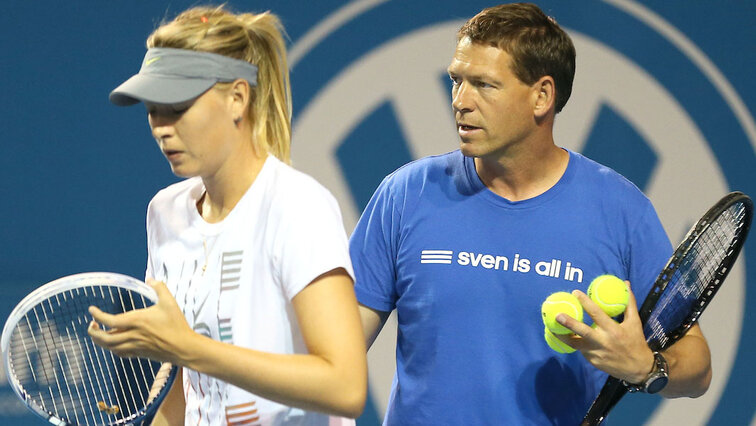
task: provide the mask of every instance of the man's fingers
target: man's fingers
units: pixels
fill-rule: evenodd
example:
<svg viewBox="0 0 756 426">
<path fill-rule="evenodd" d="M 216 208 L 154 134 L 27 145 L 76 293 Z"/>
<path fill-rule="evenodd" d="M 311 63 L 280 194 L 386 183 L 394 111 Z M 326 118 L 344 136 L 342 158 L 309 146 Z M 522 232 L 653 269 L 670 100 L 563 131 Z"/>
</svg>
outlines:
<svg viewBox="0 0 756 426">
<path fill-rule="evenodd" d="M 629 295 L 628 302 L 626 310 L 624 314 L 624 318 L 623 322 L 629 319 L 639 319 L 639 315 L 636 298 L 633 292 L 629 281 L 625 281 L 629 291 Z"/>
<path fill-rule="evenodd" d="M 574 333 L 581 337 L 588 333 L 592 330 L 591 327 L 581 321 L 575 319 L 570 316 L 563 313 L 559 313 L 555 318 L 558 323 L 569 329 Z"/>
<path fill-rule="evenodd" d="M 572 293 L 578 300 L 581 304 L 584 310 L 593 320 L 596 325 L 600 327 L 607 327 L 614 321 L 592 300 L 583 292 L 575 289 Z"/>
</svg>

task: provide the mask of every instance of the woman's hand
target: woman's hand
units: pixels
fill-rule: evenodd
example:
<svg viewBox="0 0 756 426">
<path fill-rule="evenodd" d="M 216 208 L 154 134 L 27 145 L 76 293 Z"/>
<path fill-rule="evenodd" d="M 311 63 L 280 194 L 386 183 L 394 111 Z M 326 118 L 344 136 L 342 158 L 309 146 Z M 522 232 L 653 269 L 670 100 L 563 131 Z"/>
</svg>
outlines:
<svg viewBox="0 0 756 426">
<path fill-rule="evenodd" d="M 108 314 L 93 306 L 88 309 L 94 319 L 90 324 L 88 331 L 94 343 L 122 357 L 144 357 L 159 361 L 182 365 L 182 354 L 187 353 L 186 349 L 197 335 L 189 326 L 175 300 L 163 282 L 148 279 L 147 283 L 157 292 L 158 302 L 149 308 L 139 309 L 116 315 Z"/>
</svg>

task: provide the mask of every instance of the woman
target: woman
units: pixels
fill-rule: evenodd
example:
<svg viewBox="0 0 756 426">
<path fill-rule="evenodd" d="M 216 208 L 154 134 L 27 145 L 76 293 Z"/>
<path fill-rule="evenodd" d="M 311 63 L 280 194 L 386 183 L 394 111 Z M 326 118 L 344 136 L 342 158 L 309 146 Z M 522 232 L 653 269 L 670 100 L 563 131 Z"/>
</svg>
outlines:
<svg viewBox="0 0 756 426">
<path fill-rule="evenodd" d="M 367 390 L 365 349 L 355 297 L 345 235 L 338 207 L 332 195 L 314 180 L 288 166 L 290 138 L 290 88 L 280 21 L 271 13 L 235 15 L 221 8 L 191 8 L 157 29 L 147 40 L 148 51 L 139 73 L 114 90 L 109 97 L 115 105 L 145 104 L 152 133 L 175 174 L 188 179 L 163 189 L 152 199 L 147 212 L 148 250 L 147 282 L 156 289 L 160 300 L 154 307 L 115 316 L 91 308 L 94 320 L 89 332 L 96 343 L 122 356 L 144 356 L 184 367 L 155 419 L 156 424 L 238 424 L 311 425 L 339 424 L 343 419 L 329 418 L 321 412 L 354 418 L 362 412 Z"/>
</svg>

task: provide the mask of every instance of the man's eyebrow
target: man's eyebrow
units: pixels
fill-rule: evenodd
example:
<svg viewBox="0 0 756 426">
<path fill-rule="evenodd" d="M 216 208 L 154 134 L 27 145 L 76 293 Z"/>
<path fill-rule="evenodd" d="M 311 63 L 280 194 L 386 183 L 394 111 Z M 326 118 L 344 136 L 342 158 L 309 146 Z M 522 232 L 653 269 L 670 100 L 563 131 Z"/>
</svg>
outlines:
<svg viewBox="0 0 756 426">
<path fill-rule="evenodd" d="M 501 84 L 501 82 L 492 76 L 488 74 L 482 73 L 467 73 L 461 72 L 463 73 L 453 71 L 451 68 L 447 68 L 447 73 L 451 76 L 457 76 L 464 75 L 464 79 L 475 81 L 484 81 L 496 84 Z"/>
</svg>

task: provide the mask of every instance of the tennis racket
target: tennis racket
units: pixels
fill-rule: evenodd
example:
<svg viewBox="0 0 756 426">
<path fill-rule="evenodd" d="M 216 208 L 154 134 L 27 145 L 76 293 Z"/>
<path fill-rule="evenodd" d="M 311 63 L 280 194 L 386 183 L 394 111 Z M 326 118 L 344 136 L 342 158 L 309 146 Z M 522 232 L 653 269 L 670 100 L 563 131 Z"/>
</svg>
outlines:
<svg viewBox="0 0 756 426">
<path fill-rule="evenodd" d="M 662 351 L 680 339 L 696 322 L 723 283 L 737 258 L 749 231 L 753 214 L 753 203 L 749 197 L 739 192 L 733 192 L 723 198 L 707 211 L 704 215 L 689 231 L 659 275 L 641 307 L 639 313 L 648 345 L 654 351 Z M 629 390 L 621 380 L 610 376 L 584 418 L 582 425 L 596 425 L 602 422 L 608 413 Z"/>
<path fill-rule="evenodd" d="M 121 425 L 138 424 L 152 417 L 173 383 L 177 370 L 175 366 L 142 358 L 119 358 L 111 352 L 94 345 L 87 333 L 88 326 L 92 318 L 88 311 L 88 306 L 96 306 L 104 312 L 116 314 L 153 305 L 157 300 L 156 292 L 145 283 L 124 275 L 109 273 L 83 273 L 58 279 L 42 286 L 23 299 L 11 313 L 4 327 L 0 344 L 9 382 L 14 391 L 33 412 L 55 425 Z"/>
</svg>

